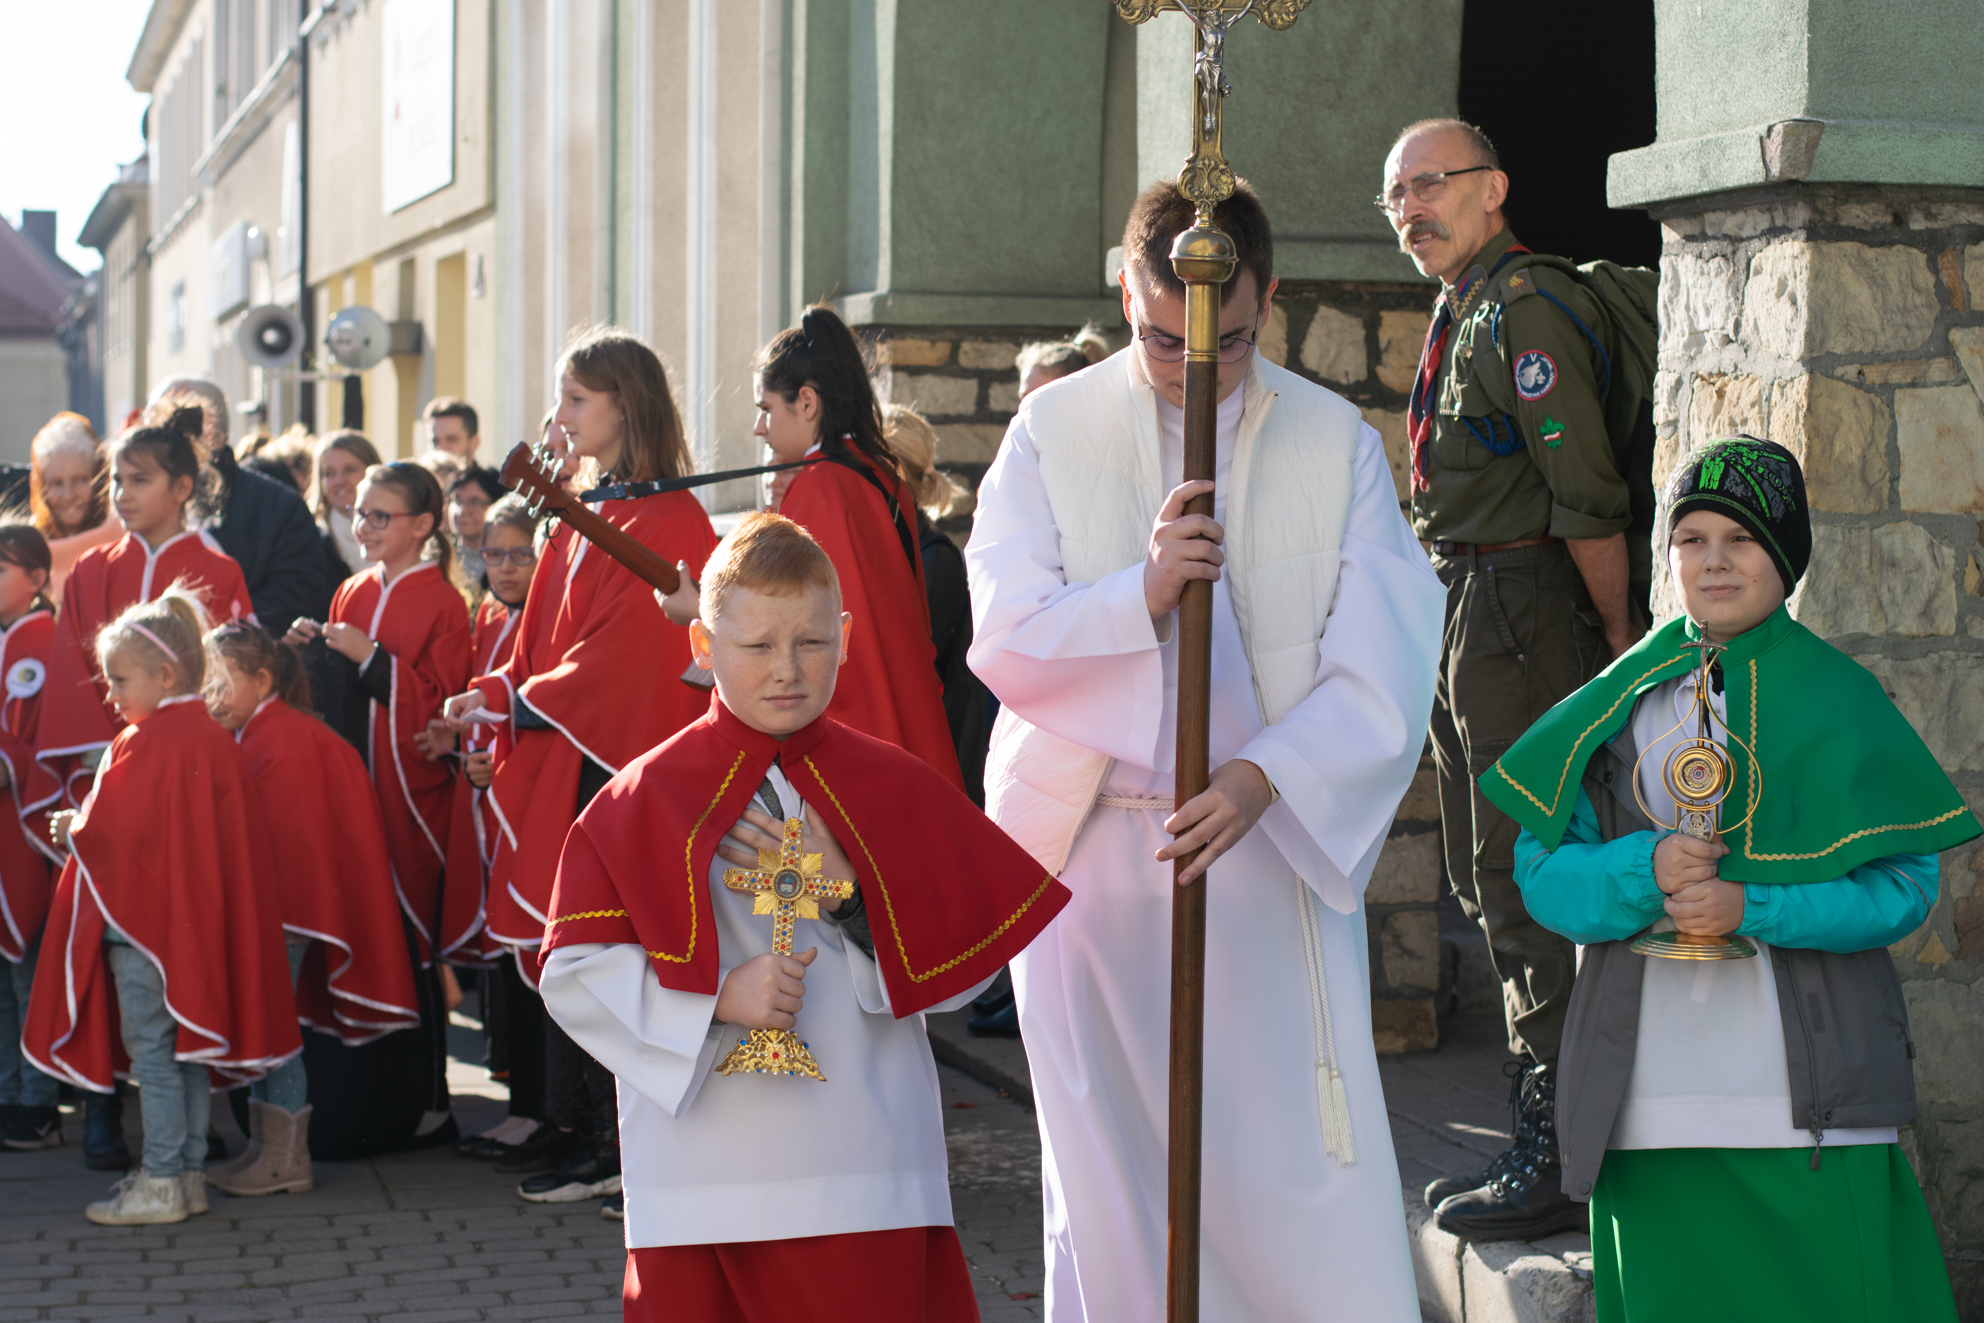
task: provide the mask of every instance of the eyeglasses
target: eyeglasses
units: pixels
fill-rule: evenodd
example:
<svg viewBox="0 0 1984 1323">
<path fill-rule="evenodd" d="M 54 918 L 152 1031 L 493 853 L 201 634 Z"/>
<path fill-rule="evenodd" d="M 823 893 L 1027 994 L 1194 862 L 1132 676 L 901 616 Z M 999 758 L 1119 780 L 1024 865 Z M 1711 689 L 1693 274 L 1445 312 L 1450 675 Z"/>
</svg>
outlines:
<svg viewBox="0 0 1984 1323">
<path fill-rule="evenodd" d="M 1144 347 L 1144 352 L 1154 361 L 1166 363 L 1182 362 L 1186 357 L 1186 342 L 1178 337 L 1157 333 L 1147 333 L 1137 337 Z M 1235 332 L 1221 338 L 1218 344 L 1218 361 L 1224 364 L 1233 364 L 1242 360 L 1254 346 L 1257 335 Z"/>
<path fill-rule="evenodd" d="M 520 569 L 532 567 L 539 557 L 535 548 L 527 546 L 507 550 L 493 549 L 485 549 L 480 552 L 481 559 L 485 566 L 496 566 L 511 565 Z"/>
<path fill-rule="evenodd" d="M 374 530 L 383 531 L 390 527 L 392 520 L 399 518 L 413 518 L 418 516 L 409 512 L 391 512 L 379 510 L 360 510 L 353 511 L 354 521 L 361 521 Z"/>
<path fill-rule="evenodd" d="M 1445 190 L 1447 180 L 1455 176 L 1496 169 L 1488 164 L 1455 170 L 1426 173 L 1414 177 L 1408 185 L 1393 185 L 1384 193 L 1374 197 L 1373 205 L 1390 214 L 1397 214 L 1402 210 L 1408 188 L 1412 196 L 1421 202 L 1429 203 L 1437 200 Z"/>
</svg>

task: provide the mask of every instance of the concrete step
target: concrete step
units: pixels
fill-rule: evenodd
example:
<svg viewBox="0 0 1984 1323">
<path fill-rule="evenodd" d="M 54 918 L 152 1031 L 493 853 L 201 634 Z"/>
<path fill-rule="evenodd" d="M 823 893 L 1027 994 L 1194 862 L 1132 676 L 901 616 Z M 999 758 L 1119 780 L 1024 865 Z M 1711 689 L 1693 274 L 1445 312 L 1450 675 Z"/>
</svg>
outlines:
<svg viewBox="0 0 1984 1323">
<path fill-rule="evenodd" d="M 1441 1022 L 1442 1044 L 1434 1051 L 1379 1059 L 1402 1182 L 1401 1191 L 1424 1319 L 1429 1323 L 1590 1323 L 1593 1317 L 1588 1236 L 1560 1235 L 1541 1242 L 1469 1244 L 1437 1229 L 1421 1194 L 1425 1184 L 1442 1175 L 1479 1169 L 1509 1144 L 1508 1085 L 1500 1066 L 1510 1058 L 1499 1012 L 1451 1016 Z M 1032 1108 L 1033 1099 L 1023 1040 L 974 1038 L 966 1031 L 967 1011 L 926 1017 L 934 1056 Z"/>
</svg>

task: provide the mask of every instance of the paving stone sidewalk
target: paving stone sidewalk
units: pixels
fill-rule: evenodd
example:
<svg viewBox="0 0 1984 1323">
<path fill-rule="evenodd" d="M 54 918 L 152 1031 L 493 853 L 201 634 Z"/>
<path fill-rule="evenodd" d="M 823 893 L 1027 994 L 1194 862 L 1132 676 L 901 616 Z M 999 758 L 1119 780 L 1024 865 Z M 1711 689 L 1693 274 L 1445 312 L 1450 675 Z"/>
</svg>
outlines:
<svg viewBox="0 0 1984 1323">
<path fill-rule="evenodd" d="M 515 1196 L 514 1180 L 445 1149 L 316 1166 L 318 1188 L 307 1194 L 237 1200 L 211 1191 L 212 1212 L 169 1227 L 98 1228 L 81 1215 L 85 1203 L 101 1198 L 114 1174 L 89 1172 L 81 1166 L 80 1117 L 65 1116 L 65 1146 L 39 1153 L 0 1153 L 0 1321 L 139 1317 L 220 1323 L 293 1318 L 441 1323 L 619 1314 L 624 1252 L 620 1225 L 600 1217 L 600 1201 L 536 1206 Z M 1031 1114 L 993 1089 L 949 1067 L 940 1069 L 953 1166 L 954 1209 L 986 1323 L 1040 1319 L 1041 1252 L 1038 1144 Z M 473 1061 L 481 1055 L 466 1024 L 453 1033 L 450 1079 L 458 1121 L 470 1132 L 496 1124 L 503 1116 L 502 1092 Z M 241 1140 L 223 1106 L 215 1106 L 217 1123 L 238 1153 Z M 140 1138 L 134 1097 L 125 1112 L 134 1153 Z"/>
</svg>

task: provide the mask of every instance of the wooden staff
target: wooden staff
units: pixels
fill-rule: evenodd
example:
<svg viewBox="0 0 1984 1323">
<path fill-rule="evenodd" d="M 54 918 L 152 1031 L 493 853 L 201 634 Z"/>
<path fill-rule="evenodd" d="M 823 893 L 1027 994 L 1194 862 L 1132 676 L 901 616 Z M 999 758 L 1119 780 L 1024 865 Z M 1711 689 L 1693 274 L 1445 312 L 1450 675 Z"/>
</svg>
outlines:
<svg viewBox="0 0 1984 1323">
<path fill-rule="evenodd" d="M 1178 180 L 1180 191 L 1197 208 L 1194 227 L 1177 237 L 1170 256 L 1176 273 L 1186 286 L 1187 319 L 1184 415 L 1183 481 L 1214 481 L 1216 466 L 1220 291 L 1238 264 L 1232 240 L 1214 225 L 1215 209 L 1234 192 L 1235 178 L 1221 151 L 1221 109 L 1229 88 L 1223 69 L 1224 36 L 1249 12 L 1272 31 L 1288 29 L 1311 0 L 1114 0 L 1119 16 L 1138 25 L 1164 11 L 1182 12 L 1195 28 L 1192 152 Z M 1167 1323 L 1198 1323 L 1199 1247 L 1201 1221 L 1203 1034 L 1206 876 L 1174 889 L 1170 1024 L 1167 1268 Z M 1212 583 L 1193 579 L 1184 586 L 1178 617 L 1179 654 L 1174 806 L 1181 806 L 1208 788 Z M 1190 500 L 1183 513 L 1212 516 L 1213 496 L 1210 492 Z M 1196 853 L 1174 860 L 1174 877 L 1194 860 Z"/>
</svg>

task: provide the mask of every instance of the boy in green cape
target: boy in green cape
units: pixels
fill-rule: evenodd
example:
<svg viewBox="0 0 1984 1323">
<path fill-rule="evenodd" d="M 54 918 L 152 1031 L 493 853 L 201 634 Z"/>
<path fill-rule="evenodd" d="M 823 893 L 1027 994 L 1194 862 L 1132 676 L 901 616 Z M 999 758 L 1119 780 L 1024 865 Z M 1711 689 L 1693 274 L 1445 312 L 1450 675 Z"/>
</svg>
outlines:
<svg viewBox="0 0 1984 1323">
<path fill-rule="evenodd" d="M 1868 672 L 1790 618 L 1783 604 L 1810 559 L 1811 533 L 1801 470 L 1783 446 L 1748 437 L 1717 441 L 1689 456 L 1667 491 L 1670 573 L 1687 615 L 1653 632 L 1548 714 L 1479 779 L 1483 794 L 1522 824 L 1515 875 L 1535 918 L 1584 947 L 1562 1049 L 1556 1126 L 1566 1193 L 1590 1201 L 1599 1323 L 1795 1318 L 1873 1323 L 1955 1323 L 1952 1292 L 1923 1196 L 1895 1138 L 1915 1112 L 1911 1041 L 1901 986 L 1886 947 L 1921 926 L 1938 894 L 1937 852 L 1984 834 L 1962 798 Z M 1705 696 L 1734 772 L 1713 841 L 1669 830 L 1680 819 L 1662 774 L 1669 752 L 1697 734 L 1701 641 L 1719 645 Z M 1754 959 L 1648 959 L 1628 944 L 1648 930 L 1748 938 Z"/>
</svg>

